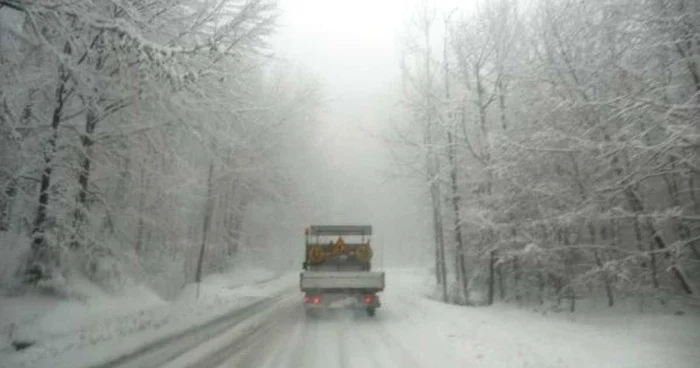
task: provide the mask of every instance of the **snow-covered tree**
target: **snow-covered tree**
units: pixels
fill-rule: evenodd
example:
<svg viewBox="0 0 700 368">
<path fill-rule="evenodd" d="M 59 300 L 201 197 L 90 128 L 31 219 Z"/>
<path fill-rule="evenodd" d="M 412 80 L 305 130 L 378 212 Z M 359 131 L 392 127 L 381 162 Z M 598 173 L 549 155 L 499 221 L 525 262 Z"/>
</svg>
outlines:
<svg viewBox="0 0 700 368">
<path fill-rule="evenodd" d="M 2 82 L 0 123 L 3 169 L 0 178 L 0 231 L 9 234 L 6 249 L 25 249 L 19 272 L 27 283 L 41 283 L 79 274 L 108 287 L 123 279 L 124 274 L 147 274 L 157 288 L 169 295 L 193 276 L 206 202 L 214 203 L 210 233 L 212 255 L 203 272 L 209 272 L 229 266 L 241 243 L 246 206 L 251 202 L 284 197 L 292 188 L 273 151 L 286 137 L 280 133 L 313 111 L 317 98 L 315 89 L 301 89 L 304 83 L 280 83 L 279 68 L 267 55 L 266 40 L 273 30 L 277 12 L 273 0 L 159 0 L 118 2 L 95 0 L 69 1 L 12 1 L 0 1 L 0 54 Z M 207 170 L 213 167 L 211 192 L 207 195 Z"/>
<path fill-rule="evenodd" d="M 449 49 L 442 58 L 444 81 L 450 88 L 436 116 L 437 125 L 448 137 L 440 142 L 448 167 L 457 168 L 443 178 L 455 177 L 451 198 L 459 198 L 455 214 L 467 240 L 464 252 L 470 291 L 486 286 L 490 302 L 497 288 L 502 298 L 570 299 L 572 309 L 578 295 L 601 291 L 612 306 L 617 296 L 633 293 L 697 293 L 698 277 L 697 213 L 698 107 L 698 5 L 693 1 L 672 0 L 557 1 L 520 2 L 503 0 L 479 3 L 474 11 L 454 14 L 448 28 Z M 441 95 L 438 91 L 430 91 L 431 99 Z"/>
</svg>

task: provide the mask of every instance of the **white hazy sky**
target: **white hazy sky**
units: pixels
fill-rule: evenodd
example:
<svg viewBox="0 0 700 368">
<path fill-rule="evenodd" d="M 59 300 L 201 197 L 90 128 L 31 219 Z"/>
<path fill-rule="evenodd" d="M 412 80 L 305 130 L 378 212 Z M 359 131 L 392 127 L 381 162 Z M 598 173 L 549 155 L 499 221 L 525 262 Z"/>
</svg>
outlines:
<svg viewBox="0 0 700 368">
<path fill-rule="evenodd" d="M 374 90 L 381 89 L 391 77 L 398 74 L 397 63 L 397 43 L 396 36 L 400 29 L 408 7 L 406 1 L 392 0 L 278 0 L 282 13 L 280 24 L 280 30 L 275 40 L 275 46 L 284 57 L 306 67 L 323 80 L 328 92 L 336 98 L 366 93 L 368 88 Z"/>
<path fill-rule="evenodd" d="M 277 0 L 282 13 L 279 24 L 279 31 L 274 40 L 274 46 L 281 55 L 308 68 L 324 80 L 325 84 L 333 98 L 340 98 L 385 89 L 386 83 L 398 77 L 400 36 L 417 3 L 422 0 Z M 457 7 L 466 8 L 476 0 L 432 0 L 428 2 L 441 13 Z"/>
<path fill-rule="evenodd" d="M 308 200 L 325 209 L 314 222 L 337 223 L 372 223 L 375 228 L 375 244 L 383 244 L 385 249 L 380 251 L 388 263 L 403 263 L 429 255 L 430 221 L 420 203 L 424 198 L 415 183 L 386 182 L 386 174 L 390 163 L 387 148 L 371 135 L 381 134 L 388 128 L 390 120 L 396 117 L 395 103 L 401 97 L 395 93 L 399 77 L 400 37 L 416 1 L 409 0 L 278 0 L 282 15 L 279 21 L 279 30 L 272 43 L 277 55 L 311 73 L 321 82 L 326 103 L 320 115 L 322 128 L 319 134 L 319 154 L 325 164 L 324 168 L 308 168 L 308 175 L 315 177 L 313 191 L 316 197 Z M 432 2 L 443 9 L 454 8 L 455 4 L 470 1 L 436 0 Z M 324 176 L 317 178 L 319 171 Z"/>
</svg>

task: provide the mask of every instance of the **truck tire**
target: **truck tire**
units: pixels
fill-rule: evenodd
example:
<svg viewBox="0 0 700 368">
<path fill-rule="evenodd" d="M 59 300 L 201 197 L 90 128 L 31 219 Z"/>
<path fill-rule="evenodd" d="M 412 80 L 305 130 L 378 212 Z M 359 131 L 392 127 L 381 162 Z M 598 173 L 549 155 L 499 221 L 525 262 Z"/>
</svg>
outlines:
<svg viewBox="0 0 700 368">
<path fill-rule="evenodd" d="M 367 311 L 368 316 L 373 317 L 375 314 L 375 308 L 371 307 L 369 307 L 366 309 L 366 313 Z"/>
</svg>

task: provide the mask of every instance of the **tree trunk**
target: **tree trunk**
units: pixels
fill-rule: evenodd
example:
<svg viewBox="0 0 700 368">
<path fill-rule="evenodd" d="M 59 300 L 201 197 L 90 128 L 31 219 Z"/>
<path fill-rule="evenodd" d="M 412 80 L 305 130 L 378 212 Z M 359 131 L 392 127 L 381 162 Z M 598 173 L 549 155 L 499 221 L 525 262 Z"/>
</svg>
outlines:
<svg viewBox="0 0 700 368">
<path fill-rule="evenodd" d="M 56 154 L 59 129 L 63 111 L 68 94 L 66 87 L 68 79 L 68 75 L 61 66 L 59 69 L 60 76 L 55 95 L 57 103 L 52 113 L 51 128 L 51 135 L 44 150 L 44 168 L 41 177 L 37 211 L 33 223 L 31 248 L 32 252 L 26 270 L 26 281 L 33 284 L 47 276 L 46 272 L 50 272 L 46 268 L 50 263 L 59 261 L 49 254 L 45 233 L 45 225 L 47 218 L 47 208 L 50 201 L 50 196 L 49 189 L 51 185 L 54 162 L 53 161 Z"/>
<path fill-rule="evenodd" d="M 576 299 L 576 295 L 573 283 L 574 279 L 573 262 L 573 254 L 569 254 L 569 259 L 566 260 L 566 265 L 568 280 L 568 286 L 567 286 L 570 303 L 570 311 L 571 313 L 575 312 Z"/>
<path fill-rule="evenodd" d="M 74 212 L 74 234 L 71 243 L 71 247 L 75 249 L 86 246 L 85 230 L 88 207 L 87 199 L 89 188 L 88 189 L 91 171 L 93 145 L 94 145 L 93 135 L 97 122 L 97 118 L 95 114 L 92 110 L 88 110 L 85 123 L 85 130 L 81 138 L 82 153 L 80 169 L 78 177 L 79 191 L 76 208 Z"/>
<path fill-rule="evenodd" d="M 695 179 L 694 174 L 691 173 L 689 178 L 688 181 L 688 189 L 690 197 L 693 203 L 693 207 L 695 215 L 696 214 L 700 214 L 700 202 L 696 193 L 697 189 L 695 185 Z"/>
<path fill-rule="evenodd" d="M 640 252 L 646 252 L 643 243 L 641 223 L 639 218 L 639 214 L 635 214 L 633 223 L 635 234 L 636 243 L 638 248 Z M 656 256 L 654 252 L 649 252 L 649 264 L 648 268 L 649 268 L 652 280 L 652 284 L 654 288 L 659 289 L 659 283 L 657 273 Z M 642 269 L 647 267 L 646 262 L 642 262 L 641 265 Z"/>
<path fill-rule="evenodd" d="M 566 272 L 567 282 L 565 289 L 567 295 L 570 302 L 570 311 L 571 313 L 575 312 L 576 296 L 574 285 L 575 274 L 574 271 L 574 249 L 569 246 L 571 246 L 570 235 L 570 229 L 566 227 L 558 229 L 557 233 L 557 237 L 560 244 L 562 244 L 569 249 L 564 260 Z"/>
<path fill-rule="evenodd" d="M 505 99 L 505 88 L 504 84 L 502 80 L 503 76 L 503 72 L 504 71 L 500 70 L 500 74 L 497 85 L 499 101 L 499 106 L 501 122 L 502 128 L 505 132 L 507 129 L 506 104 Z"/>
<path fill-rule="evenodd" d="M 17 179 L 11 178 L 6 186 L 4 196 L 0 200 L 0 231 L 9 231 L 11 227 L 12 212 L 17 191 Z"/>
<path fill-rule="evenodd" d="M 496 269 L 496 276 L 498 279 L 499 295 L 500 301 L 504 301 L 506 297 L 505 282 L 503 275 L 503 266 L 504 264 L 502 262 L 497 264 Z"/>
<path fill-rule="evenodd" d="M 604 271 L 603 278 L 603 282 L 607 297 L 608 301 L 608 306 L 610 307 L 614 306 L 614 297 L 607 272 L 608 271 Z M 594 250 L 593 253 L 596 264 L 600 269 L 603 265 L 597 250 Z"/>
<path fill-rule="evenodd" d="M 658 250 L 663 250 L 664 255 L 666 258 L 670 258 L 671 254 L 665 242 L 660 233 L 656 228 L 651 219 L 647 219 L 646 224 L 649 229 L 655 244 L 656 244 Z M 693 294 L 692 288 L 690 286 L 682 270 L 678 264 L 673 264 L 670 269 L 678 281 L 681 287 L 685 293 L 689 294 Z M 653 245 L 650 244 L 650 250 L 652 254 L 652 260 L 654 256 L 654 252 Z M 633 192 L 635 202 L 636 201 L 641 207 L 641 203 Z"/>
<path fill-rule="evenodd" d="M 519 303 L 521 302 L 521 294 L 519 288 L 519 283 L 521 275 L 520 274 L 520 269 L 519 265 L 518 258 L 516 255 L 513 259 L 514 282 L 514 292 L 516 301 Z"/>
<path fill-rule="evenodd" d="M 431 29 L 431 21 L 429 18 L 427 5 L 423 7 L 422 22 L 422 29 L 426 48 L 424 62 L 425 87 L 423 85 L 424 102 L 423 110 L 424 126 L 424 142 L 427 146 L 427 151 L 426 158 L 428 182 L 430 186 L 430 191 L 433 210 L 433 222 L 437 261 L 436 264 L 437 278 L 442 287 L 442 300 L 447 303 L 447 286 L 443 229 L 441 205 L 442 198 L 438 178 L 440 171 L 440 165 L 439 158 L 434 151 L 433 143 L 434 108 L 432 104 L 432 97 L 431 42 L 430 27 Z"/>
<path fill-rule="evenodd" d="M 438 274 L 437 278 L 441 286 L 443 303 L 448 301 L 447 294 L 447 280 L 445 260 L 445 254 L 443 230 L 442 219 L 440 207 L 441 207 L 439 189 L 436 183 L 431 183 L 431 197 L 433 205 L 433 225 L 437 258 L 436 261 L 436 271 Z"/>
<path fill-rule="evenodd" d="M 538 278 L 539 300 L 540 304 L 542 305 L 544 304 L 545 294 L 545 282 L 546 282 L 545 278 L 544 271 L 541 267 L 542 267 L 539 262 L 537 263 L 538 269 L 538 274 L 537 272 Z"/>
<path fill-rule="evenodd" d="M 557 306 L 560 306 L 561 304 L 563 289 L 563 282 L 562 277 L 557 276 L 553 275 L 550 275 L 550 280 L 553 285 L 557 299 Z"/>
<path fill-rule="evenodd" d="M 435 240 L 435 255 L 434 259 L 435 263 L 435 271 L 436 283 L 437 285 L 441 285 L 444 283 L 442 277 L 440 258 L 440 250 L 438 246 L 437 245 L 437 240 Z M 435 230 L 435 221 L 434 219 L 433 227 Z M 443 296 L 446 297 L 446 294 Z M 447 300 L 442 300 L 445 301 Z"/>
<path fill-rule="evenodd" d="M 228 249 L 229 256 L 232 257 L 237 253 L 241 240 L 242 228 L 244 217 L 245 212 L 247 205 L 247 200 L 242 200 L 234 210 L 235 212 L 232 216 L 230 220 L 229 238 Z"/>
<path fill-rule="evenodd" d="M 488 305 L 492 305 L 494 301 L 494 289 L 495 285 L 494 275 L 494 271 L 496 260 L 496 253 L 493 249 L 490 252 L 489 270 L 489 274 L 488 297 Z"/>
<path fill-rule="evenodd" d="M 461 290 L 465 303 L 469 303 L 468 286 L 468 280 L 466 272 L 465 249 L 461 228 L 460 199 L 457 178 L 458 180 L 456 149 L 451 125 L 447 130 L 448 152 L 448 158 L 450 166 L 450 173 L 453 214 L 454 220 L 454 230 L 456 246 L 457 268 L 456 272 L 461 286 Z M 449 71 L 446 59 L 444 63 L 445 83 L 445 94 L 448 101 L 450 97 L 449 78 Z M 445 45 L 445 57 L 447 48 Z M 450 123 L 452 120 L 450 115 Z"/>
<path fill-rule="evenodd" d="M 606 293 L 608 300 L 608 306 L 611 307 L 614 305 L 614 298 L 608 275 L 606 270 L 602 270 L 603 274 L 603 282 Z M 592 223 L 588 223 L 588 227 L 591 238 L 591 243 L 596 247 L 596 234 L 595 227 Z M 594 259 L 596 264 L 599 269 L 602 269 L 603 265 L 600 257 L 597 250 L 594 249 L 593 252 Z M 601 240 L 605 240 L 604 234 L 601 238 Z"/>
<path fill-rule="evenodd" d="M 140 189 L 141 191 L 139 195 L 138 214 L 139 218 L 138 222 L 136 239 L 135 250 L 137 253 L 141 253 L 143 249 L 144 222 L 144 208 L 146 199 L 145 170 L 143 165 L 140 171 Z"/>
<path fill-rule="evenodd" d="M 7 183 L 4 189 L 4 195 L 0 195 L 0 231 L 9 231 L 12 227 L 13 211 L 15 207 L 15 202 L 19 188 L 20 183 L 17 174 L 17 168 L 22 168 L 24 160 L 20 158 L 20 161 L 15 163 L 14 169 L 6 168 L 6 173 Z M 28 92 L 27 101 L 20 118 L 20 124 L 27 126 L 34 115 L 33 110 L 37 89 L 33 88 Z M 6 138 L 9 140 L 16 150 L 21 150 L 24 140 L 28 134 L 26 130 L 20 133 L 20 138 L 16 139 L 13 135 L 18 133 L 17 127 L 9 129 L 14 130 L 14 134 L 8 134 Z M 7 127 L 11 126 L 5 115 L 9 115 L 9 107 L 4 106 L 5 112 L 0 112 L 0 126 Z M 3 58 L 0 56 L 0 65 L 3 64 Z M 21 218 L 19 229 L 21 232 Z"/>
<path fill-rule="evenodd" d="M 669 174 L 662 176 L 666 184 L 671 204 L 675 207 L 682 209 L 682 213 L 685 213 L 686 208 L 681 202 L 679 187 L 678 183 L 680 179 L 677 174 Z M 682 243 L 686 244 L 696 257 L 696 258 L 700 259 L 700 253 L 693 242 L 686 241 L 691 237 L 691 230 L 682 218 L 675 220 L 676 224 L 676 229 L 678 234 L 678 238 Z M 676 168 L 676 159 L 672 157 L 668 159 L 673 172 Z M 690 187 L 688 189 L 692 201 L 693 197 L 693 192 L 694 188 Z M 691 184 L 692 182 L 692 176 L 691 178 Z"/>
<path fill-rule="evenodd" d="M 205 203 L 202 232 L 202 240 L 197 265 L 195 279 L 197 286 L 197 290 L 196 297 L 199 298 L 199 284 L 201 283 L 203 268 L 203 263 L 205 251 L 211 216 L 212 206 L 213 208 L 212 188 L 213 163 L 210 165 L 207 183 L 207 195 Z"/>
</svg>

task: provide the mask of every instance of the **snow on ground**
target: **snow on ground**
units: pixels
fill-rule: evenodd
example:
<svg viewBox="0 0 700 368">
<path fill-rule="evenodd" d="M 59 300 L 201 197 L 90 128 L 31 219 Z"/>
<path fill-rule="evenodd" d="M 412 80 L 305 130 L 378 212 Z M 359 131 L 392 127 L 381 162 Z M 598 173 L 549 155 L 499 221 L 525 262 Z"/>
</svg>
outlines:
<svg viewBox="0 0 700 368">
<path fill-rule="evenodd" d="M 423 350 L 434 353 L 422 364 L 444 367 L 459 366 L 486 367 L 697 367 L 700 363 L 700 318 L 697 313 L 680 316 L 674 315 L 671 310 L 665 314 L 620 314 L 613 309 L 599 308 L 573 314 L 559 313 L 545 315 L 510 305 L 467 308 L 447 305 L 425 298 L 415 298 L 416 285 L 425 285 L 427 279 L 415 273 L 397 270 L 387 276 L 387 284 L 396 289 L 395 293 L 387 292 L 385 299 L 386 309 L 392 308 L 392 302 L 401 308 L 393 309 L 385 317 L 392 322 L 384 321 L 387 333 L 404 347 L 421 346 L 415 357 L 419 361 Z"/>
<path fill-rule="evenodd" d="M 126 300 L 140 300 L 149 307 L 140 309 L 138 303 L 121 302 L 125 309 L 120 315 L 113 306 L 103 306 L 89 313 L 86 306 L 54 305 L 34 317 L 37 300 L 9 306 L 22 310 L 26 307 L 24 331 L 34 327 L 51 338 L 24 352 L 12 352 L 6 349 L 0 353 L 0 366 L 63 367 L 86 366 L 133 350 L 147 341 L 171 334 L 270 295 L 290 290 L 289 296 L 278 301 L 274 305 L 172 362 L 174 367 L 213 365 L 244 367 L 324 367 L 490 367 L 582 368 L 586 367 L 647 368 L 666 367 L 683 368 L 700 366 L 700 318 L 696 311 L 674 316 L 674 310 L 632 313 L 624 308 L 586 308 L 586 303 L 579 303 L 582 310 L 574 314 L 545 312 L 503 304 L 488 307 L 466 307 L 443 304 L 428 297 L 432 280 L 424 271 L 412 269 L 389 269 L 386 276 L 387 288 L 381 295 L 383 305 L 375 317 L 343 311 L 316 318 L 306 317 L 296 291 L 297 272 L 266 282 L 275 275 L 269 272 L 256 270 L 209 277 L 201 287 L 199 300 L 195 301 L 196 287 L 187 287 L 178 299 L 170 303 L 155 299 L 142 289 Z M 0 318 L 8 314 L 3 300 Z"/>
<path fill-rule="evenodd" d="M 313 368 L 354 367 L 485 367 L 587 368 L 592 367 L 638 368 L 655 367 L 694 368 L 700 366 L 700 318 L 696 315 L 675 316 L 670 310 L 667 314 L 628 314 L 612 312 L 622 318 L 611 318 L 608 312 L 590 311 L 572 315 L 567 313 L 544 314 L 532 310 L 509 305 L 498 305 L 490 307 L 469 307 L 446 305 L 426 297 L 432 280 L 420 270 L 389 269 L 386 276 L 387 288 L 382 294 L 382 307 L 374 317 L 342 310 L 331 312 L 319 318 L 307 318 L 298 304 L 291 303 L 287 311 L 277 311 L 267 326 L 261 326 L 261 330 L 270 330 L 249 343 L 246 351 L 236 352 L 222 367 L 280 368 L 285 367 Z M 218 346 L 225 346 L 225 341 L 219 341 Z"/>
<path fill-rule="evenodd" d="M 147 342 L 169 335 L 212 319 L 220 315 L 245 306 L 263 298 L 293 287 L 296 280 L 296 273 L 281 277 L 270 270 L 258 269 L 241 269 L 229 273 L 209 276 L 202 283 L 197 299 L 197 285 L 188 285 L 176 300 L 169 302 L 163 301 L 146 288 L 136 286 L 119 296 L 109 296 L 96 290 L 91 292 L 92 297 L 85 301 L 59 300 L 45 296 L 26 296 L 19 298 L 0 298 L 0 367 L 72 367 L 89 365 L 132 351 Z M 12 328 L 16 339 L 37 341 L 36 345 L 18 353 L 12 349 L 8 337 Z"/>
</svg>

